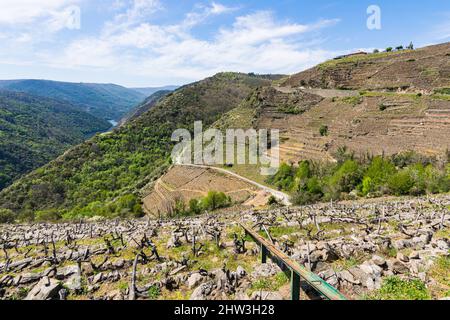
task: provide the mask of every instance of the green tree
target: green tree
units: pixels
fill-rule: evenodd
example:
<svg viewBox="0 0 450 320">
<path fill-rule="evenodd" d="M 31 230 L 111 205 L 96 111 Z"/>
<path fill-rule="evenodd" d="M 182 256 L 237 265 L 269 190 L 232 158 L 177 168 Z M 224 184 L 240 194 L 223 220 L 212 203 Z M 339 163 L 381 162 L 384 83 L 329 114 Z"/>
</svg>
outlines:
<svg viewBox="0 0 450 320">
<path fill-rule="evenodd" d="M 409 194 L 414 185 L 414 179 L 411 177 L 410 172 L 408 169 L 403 169 L 395 174 L 389 178 L 388 185 L 392 193 L 398 196 L 402 195 L 406 195 Z"/>
<path fill-rule="evenodd" d="M 191 214 L 193 214 L 197 215 L 201 213 L 202 209 L 200 201 L 197 199 L 191 199 L 189 202 L 189 209 Z"/>
<path fill-rule="evenodd" d="M 12 210 L 0 208 L 0 224 L 4 224 L 13 223 L 15 220 L 15 216 Z"/>
<path fill-rule="evenodd" d="M 346 160 L 333 175 L 330 180 L 330 185 L 334 186 L 338 190 L 342 192 L 349 192 L 353 190 L 360 183 L 361 177 L 361 172 L 359 164 L 353 160 Z"/>
</svg>

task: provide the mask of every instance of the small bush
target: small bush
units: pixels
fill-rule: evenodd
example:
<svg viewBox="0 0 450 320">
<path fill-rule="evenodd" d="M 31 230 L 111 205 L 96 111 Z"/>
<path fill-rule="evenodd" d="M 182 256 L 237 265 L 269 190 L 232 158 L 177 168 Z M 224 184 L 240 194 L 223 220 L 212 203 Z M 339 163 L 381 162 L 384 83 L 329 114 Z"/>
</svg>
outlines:
<svg viewBox="0 0 450 320">
<path fill-rule="evenodd" d="M 279 204 L 277 199 L 272 195 L 271 195 L 268 200 L 267 203 L 270 206 L 277 205 Z"/>
<path fill-rule="evenodd" d="M 199 200 L 195 199 L 191 199 L 189 202 L 189 209 L 191 213 L 196 215 L 200 214 L 202 210 L 201 205 Z"/>
<path fill-rule="evenodd" d="M 320 135 L 323 136 L 328 136 L 328 130 L 329 130 L 328 126 L 324 125 L 322 125 L 319 130 Z"/>
<path fill-rule="evenodd" d="M 154 300 L 159 299 L 157 298 L 161 295 L 160 288 L 158 286 L 154 285 L 150 287 L 148 291 L 148 296 L 150 300 Z"/>
</svg>

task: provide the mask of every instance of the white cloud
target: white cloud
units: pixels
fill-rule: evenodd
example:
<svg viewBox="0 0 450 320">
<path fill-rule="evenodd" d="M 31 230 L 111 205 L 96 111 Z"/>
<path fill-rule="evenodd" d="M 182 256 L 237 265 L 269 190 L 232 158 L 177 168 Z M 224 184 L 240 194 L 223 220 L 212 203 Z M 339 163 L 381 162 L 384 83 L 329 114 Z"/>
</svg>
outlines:
<svg viewBox="0 0 450 320">
<path fill-rule="evenodd" d="M 0 25 L 12 25 L 16 26 L 31 23 L 37 19 L 42 18 L 50 18 L 56 14 L 60 10 L 64 9 L 64 7 L 77 3 L 79 1 L 69 0 L 38 0 L 40 1 L 32 0 L 6 0 L 1 2 L 0 17 Z"/>
<path fill-rule="evenodd" d="M 222 71 L 233 71 L 267 73 L 294 73 L 334 56 L 336 53 L 320 49 L 321 39 L 320 31 L 339 22 L 338 20 L 320 20 L 316 23 L 306 24 L 278 20 L 272 12 L 260 11 L 244 15 L 236 16 L 232 24 L 213 30 L 210 38 L 199 37 L 196 31 L 198 26 L 217 16 L 234 12 L 240 9 L 214 2 L 198 6 L 177 23 L 156 25 L 150 21 L 159 10 L 165 10 L 159 0 L 116 0 L 114 4 L 115 16 L 105 24 L 99 33 L 74 39 L 63 46 L 35 54 L 39 64 L 58 68 L 122 75 L 126 78 L 148 79 L 148 84 L 157 85 L 171 83 L 179 84 L 198 80 Z M 69 1 L 53 1 L 53 8 L 64 8 L 63 2 L 67 5 Z M 27 32 L 22 32 L 22 39 L 26 41 Z M 55 22 L 56 30 L 59 24 Z"/>
</svg>

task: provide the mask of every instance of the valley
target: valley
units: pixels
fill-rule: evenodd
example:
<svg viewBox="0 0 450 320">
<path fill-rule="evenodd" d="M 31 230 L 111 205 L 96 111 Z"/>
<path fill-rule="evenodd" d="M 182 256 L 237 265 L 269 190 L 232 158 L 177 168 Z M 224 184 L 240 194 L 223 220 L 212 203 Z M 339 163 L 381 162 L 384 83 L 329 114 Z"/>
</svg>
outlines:
<svg viewBox="0 0 450 320">
<path fill-rule="evenodd" d="M 327 61 L 312 68 L 289 76 L 223 72 L 172 91 L 160 90 L 128 110 L 110 104 L 105 110 L 100 106 L 84 111 L 96 115 L 101 109 L 108 117 L 101 121 L 122 118 L 114 129 L 73 145 L 55 159 L 19 178 L 0 192 L 0 258 L 0 299 L 60 300 L 286 300 L 290 298 L 290 274 L 272 262 L 261 260 L 265 253 L 244 231 L 243 226 L 263 237 L 297 264 L 314 273 L 349 299 L 378 300 L 409 300 L 448 299 L 450 292 L 449 275 L 450 230 L 450 43 L 413 50 L 409 49 L 344 57 Z M 170 138 L 175 129 L 186 129 L 192 134 L 195 121 L 202 121 L 204 127 L 223 131 L 234 128 L 279 130 L 280 168 L 274 176 L 260 175 L 260 165 L 243 164 L 211 165 L 179 165 L 170 158 L 174 142 Z M 303 300 L 323 299 L 303 283 L 300 294 Z M 120 93 L 126 101 L 137 97 Z"/>
</svg>

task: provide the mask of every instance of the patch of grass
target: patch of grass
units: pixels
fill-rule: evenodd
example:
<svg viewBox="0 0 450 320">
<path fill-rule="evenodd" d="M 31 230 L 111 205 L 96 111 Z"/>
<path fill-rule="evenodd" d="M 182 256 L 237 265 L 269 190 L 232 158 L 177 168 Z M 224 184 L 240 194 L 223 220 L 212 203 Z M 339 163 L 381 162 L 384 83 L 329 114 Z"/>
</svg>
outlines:
<svg viewBox="0 0 450 320">
<path fill-rule="evenodd" d="M 450 239 L 450 228 L 445 228 L 447 229 L 443 229 L 436 232 L 434 236 L 435 239 Z"/>
<path fill-rule="evenodd" d="M 117 289 L 118 289 L 123 292 L 124 292 L 128 289 L 129 285 L 127 281 L 119 281 L 117 285 Z"/>
<path fill-rule="evenodd" d="M 293 233 L 298 232 L 301 230 L 300 227 L 284 227 L 278 226 L 276 227 L 271 227 L 269 228 L 269 232 L 272 237 L 278 238 L 284 235 L 289 235 Z M 264 235 L 266 234 L 264 233 L 263 233 Z"/>
<path fill-rule="evenodd" d="M 349 97 L 345 97 L 340 99 L 341 102 L 352 105 L 354 108 L 357 105 L 361 104 L 363 101 L 363 97 L 359 96 L 351 96 Z"/>
<path fill-rule="evenodd" d="M 347 270 L 360 264 L 362 259 L 356 257 L 352 257 L 348 259 L 341 259 L 334 262 L 333 263 L 333 268 L 336 272 L 337 271 Z"/>
<path fill-rule="evenodd" d="M 157 300 L 161 294 L 160 288 L 157 286 L 154 285 L 150 287 L 148 291 L 148 296 L 150 300 Z"/>
<path fill-rule="evenodd" d="M 439 94 L 445 94 L 450 95 L 450 88 L 438 88 L 440 89 L 436 89 L 435 88 L 434 93 Z"/>
<path fill-rule="evenodd" d="M 384 279 L 381 288 L 372 294 L 370 294 L 367 298 L 371 300 L 429 300 L 431 297 L 425 285 L 421 280 L 415 279 L 403 280 L 396 276 L 392 276 Z"/>
<path fill-rule="evenodd" d="M 252 292 L 260 290 L 267 291 L 278 291 L 280 288 L 289 283 L 289 278 L 284 272 L 280 272 L 274 276 L 266 278 L 262 278 L 257 280 L 252 283 Z"/>
<path fill-rule="evenodd" d="M 434 68 L 426 68 L 422 71 L 422 75 L 430 77 L 437 77 L 439 74 L 439 70 L 440 69 L 432 67 Z"/>
<path fill-rule="evenodd" d="M 396 257 L 398 252 L 397 249 L 396 249 L 392 247 L 385 249 L 381 251 L 382 254 L 387 257 Z"/>
<path fill-rule="evenodd" d="M 442 257 L 437 259 L 432 267 L 429 272 L 428 275 L 435 280 L 436 284 L 430 289 L 434 297 L 439 298 L 446 297 L 450 296 L 450 256 Z"/>
<path fill-rule="evenodd" d="M 438 94 L 433 94 L 431 97 L 436 100 L 441 100 L 450 101 L 450 95 Z"/>
</svg>

